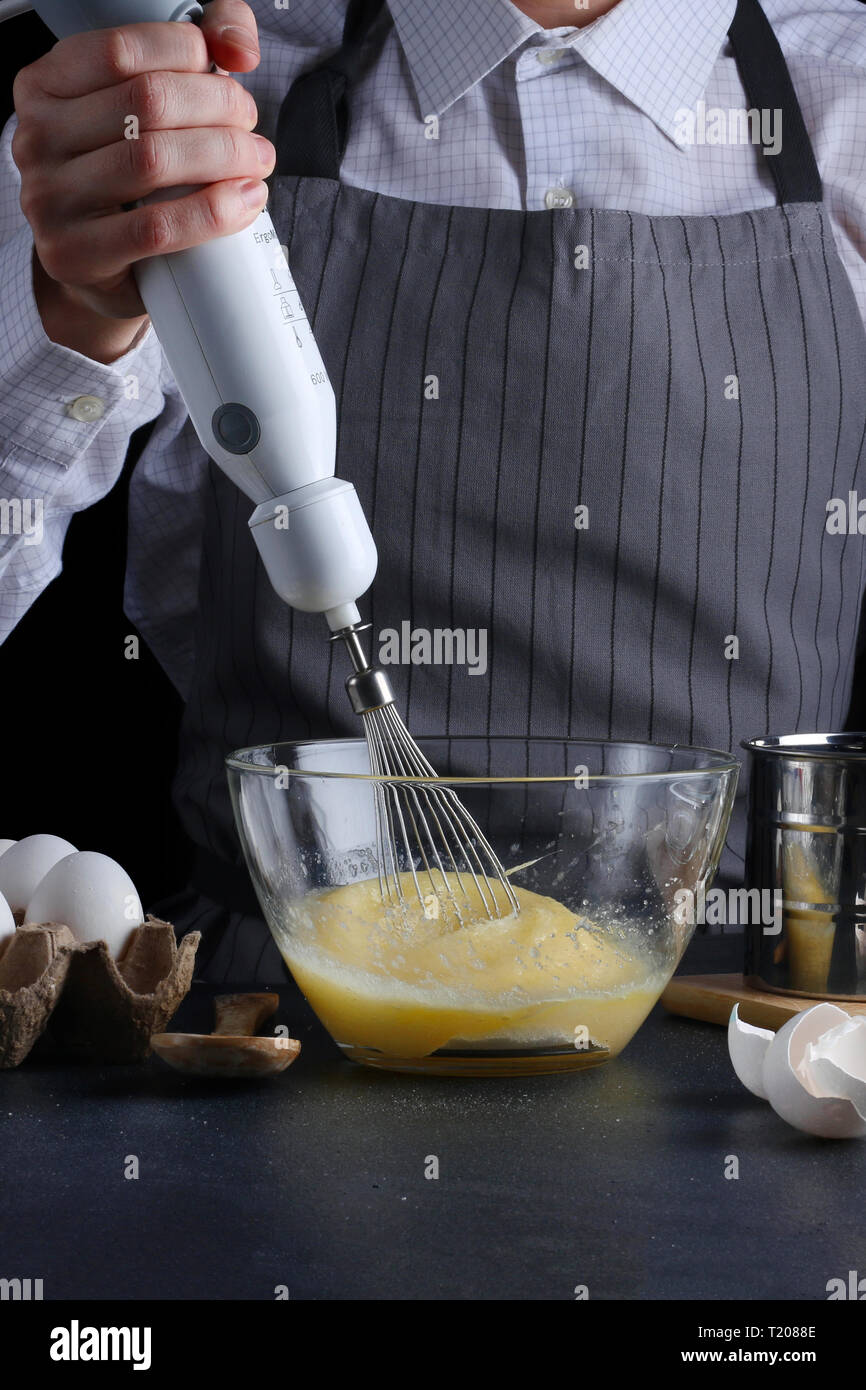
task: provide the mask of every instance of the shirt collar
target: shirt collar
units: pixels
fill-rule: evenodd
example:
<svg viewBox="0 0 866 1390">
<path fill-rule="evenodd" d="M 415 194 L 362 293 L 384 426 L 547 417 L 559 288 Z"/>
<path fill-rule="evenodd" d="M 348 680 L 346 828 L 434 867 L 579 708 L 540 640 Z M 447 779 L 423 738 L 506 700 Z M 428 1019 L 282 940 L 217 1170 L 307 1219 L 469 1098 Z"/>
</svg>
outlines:
<svg viewBox="0 0 866 1390">
<path fill-rule="evenodd" d="M 677 112 L 693 108 L 704 92 L 713 67 L 718 60 L 736 7 L 736 0 L 664 0 L 623 0 L 592 24 L 565 36 L 560 29 L 555 36 L 505 0 L 406 0 L 389 0 L 389 5 L 412 75 L 422 115 L 441 114 L 528 40 L 545 40 L 557 48 L 569 47 L 658 126 L 670 138 L 676 142 Z"/>
<path fill-rule="evenodd" d="M 389 6 L 414 82 L 422 116 L 439 115 L 480 81 L 528 38 L 540 31 L 540 27 L 506 0 L 425 0 L 389 0 Z"/>
</svg>

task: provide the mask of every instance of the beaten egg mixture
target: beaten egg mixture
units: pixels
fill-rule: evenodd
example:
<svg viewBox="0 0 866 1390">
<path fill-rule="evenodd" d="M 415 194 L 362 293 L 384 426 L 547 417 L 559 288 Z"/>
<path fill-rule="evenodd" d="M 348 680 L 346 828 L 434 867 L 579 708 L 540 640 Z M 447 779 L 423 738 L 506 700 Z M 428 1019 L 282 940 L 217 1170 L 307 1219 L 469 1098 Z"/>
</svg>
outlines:
<svg viewBox="0 0 866 1390">
<path fill-rule="evenodd" d="M 640 958 L 612 935 L 553 899 L 513 885 L 521 912 L 490 921 L 475 883 L 449 874 L 439 893 L 420 901 L 411 873 L 400 875 L 405 901 L 394 906 L 384 901 L 376 878 L 316 893 L 285 909 L 285 930 L 279 933 L 281 951 L 298 984 L 326 1028 L 341 1045 L 375 1049 L 396 1058 L 421 1058 L 441 1049 L 526 1048 L 563 1045 L 603 1047 L 615 1056 L 651 1010 L 669 973 Z M 488 889 L 502 900 L 501 886 L 490 883 Z"/>
</svg>

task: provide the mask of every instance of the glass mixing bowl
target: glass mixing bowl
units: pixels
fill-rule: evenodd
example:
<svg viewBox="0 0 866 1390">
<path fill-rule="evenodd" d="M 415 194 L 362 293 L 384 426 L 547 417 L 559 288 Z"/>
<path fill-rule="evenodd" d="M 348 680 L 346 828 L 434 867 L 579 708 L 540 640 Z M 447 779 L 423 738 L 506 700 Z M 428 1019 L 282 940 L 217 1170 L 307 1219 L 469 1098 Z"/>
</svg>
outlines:
<svg viewBox="0 0 866 1390">
<path fill-rule="evenodd" d="M 407 891 L 405 905 L 387 903 L 379 888 L 375 786 L 364 739 L 302 741 L 242 749 L 226 759 L 236 823 L 258 900 L 284 960 L 319 1018 L 347 1057 L 372 1067 L 439 1074 L 526 1074 L 585 1068 L 615 1057 L 639 1028 L 671 977 L 693 931 L 693 902 L 715 873 L 725 839 L 739 770 L 736 759 L 714 750 L 643 743 L 505 738 L 418 739 L 438 775 L 435 786 L 452 786 L 496 852 L 520 901 L 520 912 L 491 922 L 467 896 L 457 917 L 435 897 Z M 425 779 L 390 779 L 416 791 Z"/>
</svg>

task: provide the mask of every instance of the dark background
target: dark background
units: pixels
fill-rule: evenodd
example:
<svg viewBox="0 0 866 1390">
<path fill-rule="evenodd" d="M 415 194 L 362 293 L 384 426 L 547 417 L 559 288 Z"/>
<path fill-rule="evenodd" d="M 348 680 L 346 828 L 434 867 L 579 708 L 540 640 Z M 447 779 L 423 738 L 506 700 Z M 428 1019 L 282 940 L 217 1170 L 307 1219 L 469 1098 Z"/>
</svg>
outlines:
<svg viewBox="0 0 866 1390">
<path fill-rule="evenodd" d="M 109 497 L 71 520 L 65 548 L 63 573 L 42 594 L 0 650 L 0 678 L 5 731 L 2 768 L 6 793 L 0 836 L 16 839 L 37 832 L 59 833 L 81 848 L 97 849 L 117 859 L 131 875 L 146 906 L 183 886 L 192 851 L 171 805 L 170 794 L 182 704 L 175 690 L 142 640 L 139 661 L 124 659 L 124 638 L 134 630 L 122 610 L 126 541 L 126 501 L 129 475 L 148 437 L 146 428 L 136 433 L 122 475 Z M 35 15 L 27 15 L 0 26 L 0 114 L 4 123 L 13 110 L 12 85 L 16 71 L 52 47 L 53 36 Z M 855 674 L 855 696 L 847 728 L 866 727 L 866 663 L 862 644 Z"/>
<path fill-rule="evenodd" d="M 171 805 L 170 794 L 182 705 L 180 697 L 142 640 L 138 661 L 124 658 L 124 638 L 135 630 L 122 608 L 126 549 L 126 504 L 129 475 L 148 437 L 148 426 L 135 434 L 121 478 L 106 499 L 72 518 L 63 555 L 64 571 L 39 597 L 0 650 L 0 682 L 4 729 L 2 772 L 4 792 L 0 836 L 16 839 L 38 832 L 62 835 L 81 849 L 98 850 L 116 859 L 130 874 L 146 907 L 183 885 L 192 851 Z M 4 124 L 13 111 L 12 86 L 17 70 L 53 47 L 54 37 L 34 14 L 0 24 L 0 115 Z"/>
</svg>

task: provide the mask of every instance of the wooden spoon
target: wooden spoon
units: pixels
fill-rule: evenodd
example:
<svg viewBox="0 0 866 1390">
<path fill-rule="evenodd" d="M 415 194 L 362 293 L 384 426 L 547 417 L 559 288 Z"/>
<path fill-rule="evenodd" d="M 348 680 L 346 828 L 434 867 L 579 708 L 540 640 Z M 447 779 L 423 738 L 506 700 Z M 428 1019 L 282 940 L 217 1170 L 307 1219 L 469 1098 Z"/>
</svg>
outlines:
<svg viewBox="0 0 866 1390">
<path fill-rule="evenodd" d="M 151 1039 L 152 1048 L 167 1063 L 178 1071 L 196 1076 L 233 1078 L 256 1077 L 282 1072 L 295 1060 L 301 1049 L 300 1041 L 284 1036 L 253 1036 L 261 1023 L 275 1012 L 280 1002 L 276 993 L 218 995 L 214 1000 L 216 1027 L 211 1035 L 172 1033 L 155 1034 Z"/>
</svg>

